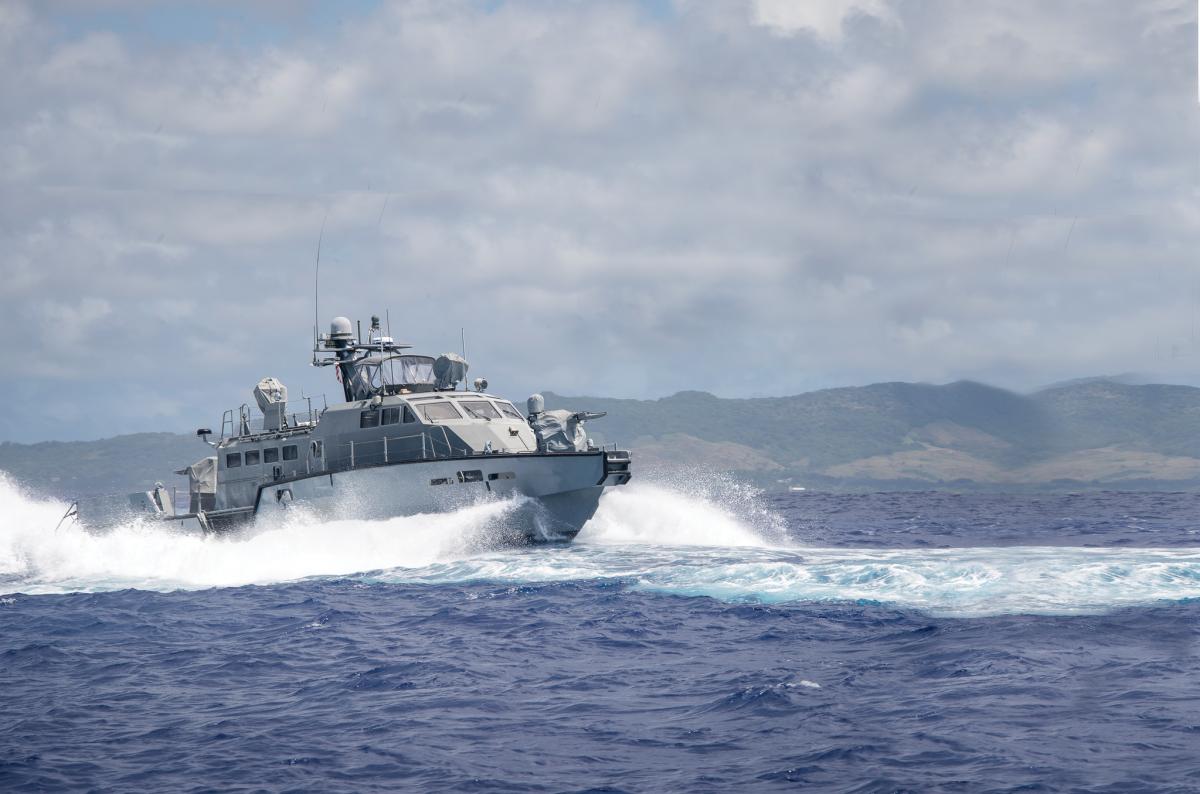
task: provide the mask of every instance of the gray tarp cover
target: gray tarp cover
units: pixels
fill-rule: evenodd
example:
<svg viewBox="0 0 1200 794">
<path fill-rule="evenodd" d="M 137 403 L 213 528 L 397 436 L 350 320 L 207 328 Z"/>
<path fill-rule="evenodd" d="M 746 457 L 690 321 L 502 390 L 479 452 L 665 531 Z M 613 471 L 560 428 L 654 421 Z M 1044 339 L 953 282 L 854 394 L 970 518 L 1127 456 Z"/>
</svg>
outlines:
<svg viewBox="0 0 1200 794">
<path fill-rule="evenodd" d="M 259 382 L 252 391 L 260 410 L 263 414 L 263 430 L 276 430 L 285 426 L 285 411 L 287 400 L 287 388 L 277 379 L 273 377 L 264 377 Z"/>
<path fill-rule="evenodd" d="M 565 410 L 551 410 L 540 413 L 532 420 L 531 424 L 537 435 L 540 447 L 552 452 L 581 452 L 587 450 L 587 438 L 582 423 L 576 417 L 576 413 Z"/>
<path fill-rule="evenodd" d="M 217 457 L 205 457 L 182 470 L 177 470 L 177 474 L 186 474 L 189 479 L 189 492 L 193 494 L 215 494 L 217 481 Z"/>
<path fill-rule="evenodd" d="M 440 389 L 450 389 L 457 383 L 465 379 L 469 366 L 465 359 L 455 353 L 444 353 L 435 360 L 433 368 L 433 373 L 436 379 L 436 387 Z"/>
</svg>

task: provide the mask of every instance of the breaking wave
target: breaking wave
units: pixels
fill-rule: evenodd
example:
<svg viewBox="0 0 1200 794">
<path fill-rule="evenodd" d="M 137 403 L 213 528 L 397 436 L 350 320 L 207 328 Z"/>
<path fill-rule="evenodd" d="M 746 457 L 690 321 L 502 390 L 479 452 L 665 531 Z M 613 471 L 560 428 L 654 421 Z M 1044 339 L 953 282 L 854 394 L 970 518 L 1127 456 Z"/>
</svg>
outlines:
<svg viewBox="0 0 1200 794">
<path fill-rule="evenodd" d="M 752 491 L 732 483 L 710 483 L 700 494 L 658 485 L 633 485 L 605 494 L 598 513 L 571 546 L 505 547 L 495 531 L 514 502 L 485 503 L 454 512 L 374 521 L 318 521 L 299 517 L 230 536 L 175 535 L 154 524 L 132 523 L 101 535 L 70 524 L 53 529 L 67 505 L 31 497 L 0 476 L 0 592 L 53 593 L 123 589 L 175 590 L 276 583 L 314 577 L 350 577 L 366 582 L 445 584 L 484 581 L 506 584 L 610 579 L 639 590 L 736 602 L 869 602 L 952 616 L 1097 613 L 1126 606 L 1200 598 L 1200 550 L 1188 548 L 1090 548 L 1031 546 L 947 549 L 894 549 L 802 548 L 789 542 L 783 521 L 759 506 Z"/>
</svg>

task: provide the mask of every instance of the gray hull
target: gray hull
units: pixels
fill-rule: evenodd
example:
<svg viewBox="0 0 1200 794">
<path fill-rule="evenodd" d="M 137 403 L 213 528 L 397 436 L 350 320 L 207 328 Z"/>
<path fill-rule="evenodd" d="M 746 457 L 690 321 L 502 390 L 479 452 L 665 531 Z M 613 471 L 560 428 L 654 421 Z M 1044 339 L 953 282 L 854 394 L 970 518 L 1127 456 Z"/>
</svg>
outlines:
<svg viewBox="0 0 1200 794">
<path fill-rule="evenodd" d="M 533 541 L 570 541 L 594 515 L 608 472 L 604 452 L 597 453 L 496 455 L 391 464 L 303 477 L 262 486 L 253 514 L 266 517 L 301 508 L 324 519 L 380 520 L 392 517 L 451 511 L 490 500 L 513 500 L 513 509 L 505 511 L 499 531 Z"/>
</svg>

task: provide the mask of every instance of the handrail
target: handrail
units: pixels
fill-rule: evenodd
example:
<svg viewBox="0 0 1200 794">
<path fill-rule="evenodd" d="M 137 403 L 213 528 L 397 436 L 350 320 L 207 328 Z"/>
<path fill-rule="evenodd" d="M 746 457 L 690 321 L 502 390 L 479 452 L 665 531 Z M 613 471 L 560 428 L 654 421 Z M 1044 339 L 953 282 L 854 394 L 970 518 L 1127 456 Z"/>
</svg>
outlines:
<svg viewBox="0 0 1200 794">
<path fill-rule="evenodd" d="M 324 394 L 320 398 L 323 406 L 319 408 L 313 407 L 313 397 L 305 397 L 285 402 L 281 412 L 284 422 L 281 431 L 314 426 L 324 412 L 328 410 L 328 404 Z M 244 404 L 237 409 L 226 410 L 223 415 L 219 440 L 223 440 L 228 437 L 235 438 L 265 432 L 273 432 L 266 427 L 266 416 L 261 416 L 256 422 L 252 419 L 248 405 Z"/>
<path fill-rule="evenodd" d="M 405 435 L 384 437 L 365 441 L 352 441 L 337 445 L 335 457 L 327 458 L 326 470 L 332 472 L 351 470 L 358 467 L 420 460 L 456 458 L 455 449 L 444 427 L 437 427 L 442 433 L 441 439 L 432 431 L 434 426 L 426 426 L 423 430 Z M 470 454 L 470 450 L 464 447 L 463 454 Z"/>
<path fill-rule="evenodd" d="M 55 534 L 68 517 L 74 517 L 78 522 L 78 500 L 71 502 L 71 504 L 66 512 L 59 521 L 55 528 Z"/>
<path fill-rule="evenodd" d="M 436 426 L 426 425 L 422 431 L 400 436 L 389 436 L 363 441 L 350 441 L 337 445 L 334 456 L 326 459 L 326 466 L 323 472 L 336 473 L 367 467 L 426 460 L 464 459 L 488 454 L 463 446 L 457 450 L 450 441 L 445 429 L 441 427 L 443 438 L 439 439 L 435 433 L 429 432 Z M 594 447 L 588 452 L 604 454 L 607 460 L 629 461 L 628 452 L 616 449 L 614 444 L 603 447 Z M 406 447 L 401 442 L 414 442 Z M 416 439 L 421 439 L 420 444 L 415 443 Z M 614 447 L 611 451 L 607 446 Z"/>
</svg>

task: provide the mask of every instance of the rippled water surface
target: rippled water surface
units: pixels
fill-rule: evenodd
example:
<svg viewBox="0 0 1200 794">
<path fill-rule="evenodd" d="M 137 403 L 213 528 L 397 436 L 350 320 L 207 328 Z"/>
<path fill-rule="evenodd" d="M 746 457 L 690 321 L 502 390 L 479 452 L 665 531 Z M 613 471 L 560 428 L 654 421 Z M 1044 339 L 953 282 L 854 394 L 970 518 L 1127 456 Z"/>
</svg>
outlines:
<svg viewBox="0 0 1200 794">
<path fill-rule="evenodd" d="M 237 787 L 266 790 L 715 791 L 813 787 L 841 791 L 1197 791 L 1200 786 L 1200 500 L 1193 494 L 978 495 L 908 494 L 759 496 L 731 483 L 711 480 L 685 486 L 635 484 L 607 495 L 596 518 L 571 546 L 505 548 L 492 540 L 509 504 L 484 504 L 455 513 L 378 522 L 290 522 L 223 539 L 172 535 L 134 524 L 102 536 L 55 525 L 65 506 L 30 498 L 0 483 L 0 789 L 210 790 Z"/>
</svg>

